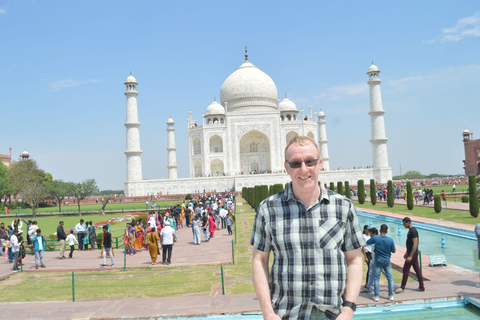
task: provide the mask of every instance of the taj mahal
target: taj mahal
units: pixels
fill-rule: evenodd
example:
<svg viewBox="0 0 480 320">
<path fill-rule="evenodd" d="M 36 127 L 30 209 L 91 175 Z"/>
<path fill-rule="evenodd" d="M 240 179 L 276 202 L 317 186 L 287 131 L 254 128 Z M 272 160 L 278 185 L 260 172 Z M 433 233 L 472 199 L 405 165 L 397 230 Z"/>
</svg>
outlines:
<svg viewBox="0 0 480 320">
<path fill-rule="evenodd" d="M 224 82 L 220 90 L 220 102 L 214 101 L 207 107 L 200 123 L 193 119 L 190 111 L 188 119 L 189 178 L 178 178 L 177 173 L 174 119 L 169 118 L 167 122 L 168 156 L 168 179 L 142 179 L 142 172 L 138 107 L 137 106 L 137 81 L 131 74 L 126 81 L 126 141 L 127 178 L 124 184 L 125 196 L 137 196 L 179 194 L 233 190 L 239 190 L 243 187 L 252 187 L 259 184 L 287 183 L 291 180 L 284 170 L 284 149 L 293 137 L 304 135 L 317 141 L 323 162 L 319 180 L 323 183 L 346 181 L 354 185 L 360 178 L 367 182 L 371 179 L 384 184 L 392 178 L 392 170 L 388 165 L 387 140 L 385 132 L 384 115 L 380 88 L 379 69 L 372 63 L 367 73 L 370 92 L 370 105 L 372 157 L 373 166 L 369 168 L 342 170 L 330 170 L 325 115 L 322 111 L 312 114 L 312 106 L 307 113 L 298 110 L 295 103 L 286 97 L 280 101 L 274 81 L 265 73 L 251 63 L 245 49 L 245 60 Z"/>
</svg>

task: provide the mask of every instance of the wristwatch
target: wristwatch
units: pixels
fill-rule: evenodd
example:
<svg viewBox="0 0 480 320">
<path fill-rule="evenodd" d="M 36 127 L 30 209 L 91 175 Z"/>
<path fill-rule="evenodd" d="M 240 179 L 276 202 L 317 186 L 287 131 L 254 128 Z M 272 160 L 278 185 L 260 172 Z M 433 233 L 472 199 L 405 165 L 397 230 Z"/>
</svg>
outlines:
<svg viewBox="0 0 480 320">
<path fill-rule="evenodd" d="M 350 307 L 355 313 L 357 305 L 355 303 L 348 301 L 344 301 L 342 305 L 342 306 L 346 307 Z"/>
</svg>

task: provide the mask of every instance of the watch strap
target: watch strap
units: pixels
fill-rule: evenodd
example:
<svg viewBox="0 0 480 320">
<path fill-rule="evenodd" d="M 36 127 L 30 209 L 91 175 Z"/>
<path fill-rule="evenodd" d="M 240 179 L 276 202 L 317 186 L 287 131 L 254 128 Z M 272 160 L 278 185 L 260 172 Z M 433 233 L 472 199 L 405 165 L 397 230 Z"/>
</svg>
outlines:
<svg viewBox="0 0 480 320">
<path fill-rule="evenodd" d="M 344 301 L 342 305 L 342 306 L 346 307 L 350 307 L 355 313 L 357 305 L 355 303 L 348 301 Z"/>
</svg>

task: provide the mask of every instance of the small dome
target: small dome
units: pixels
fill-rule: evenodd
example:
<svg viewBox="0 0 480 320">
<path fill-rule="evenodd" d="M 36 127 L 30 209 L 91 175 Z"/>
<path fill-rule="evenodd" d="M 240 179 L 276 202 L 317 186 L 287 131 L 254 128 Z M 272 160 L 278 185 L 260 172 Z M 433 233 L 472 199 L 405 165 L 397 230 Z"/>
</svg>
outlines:
<svg viewBox="0 0 480 320">
<path fill-rule="evenodd" d="M 463 134 L 469 134 L 470 133 L 468 129 L 465 129 L 463 132 Z"/>
<path fill-rule="evenodd" d="M 321 110 L 318 114 L 318 116 L 325 116 L 325 113 L 322 111 Z"/>
<path fill-rule="evenodd" d="M 167 121 L 167 124 L 174 124 L 174 120 L 170 117 Z"/>
<path fill-rule="evenodd" d="M 286 98 L 279 103 L 279 108 L 280 112 L 295 111 L 299 112 L 298 111 L 294 102 L 287 98 Z"/>
<path fill-rule="evenodd" d="M 126 81 L 127 83 L 130 82 L 136 83 L 136 79 L 131 75 L 127 77 Z"/>
<path fill-rule="evenodd" d="M 220 104 L 218 102 L 214 101 L 213 103 L 208 106 L 206 111 L 206 115 L 225 115 L 225 111 L 224 107 Z"/>
<path fill-rule="evenodd" d="M 368 72 L 378 72 L 379 70 L 377 66 L 376 66 L 372 63 L 373 64 L 369 67 Z"/>
<path fill-rule="evenodd" d="M 24 155 L 29 155 L 29 154 L 26 150 L 21 154 Z"/>
</svg>

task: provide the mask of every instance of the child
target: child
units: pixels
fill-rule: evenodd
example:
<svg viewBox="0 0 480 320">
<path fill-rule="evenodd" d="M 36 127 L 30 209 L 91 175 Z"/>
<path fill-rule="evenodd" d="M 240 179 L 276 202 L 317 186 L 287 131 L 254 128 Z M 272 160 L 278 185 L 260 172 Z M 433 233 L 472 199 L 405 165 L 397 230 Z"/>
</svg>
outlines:
<svg viewBox="0 0 480 320">
<path fill-rule="evenodd" d="M 73 230 L 70 230 L 70 234 L 67 236 L 66 240 L 67 240 L 71 250 L 69 254 L 69 258 L 73 258 L 73 254 L 74 248 L 75 243 L 78 244 L 78 242 L 76 238 L 73 234 Z"/>
<path fill-rule="evenodd" d="M 89 242 L 89 238 L 88 233 L 87 233 L 84 238 L 83 241 L 84 239 L 84 249 L 87 250 L 88 250 L 88 246 L 90 241 Z"/>
</svg>

